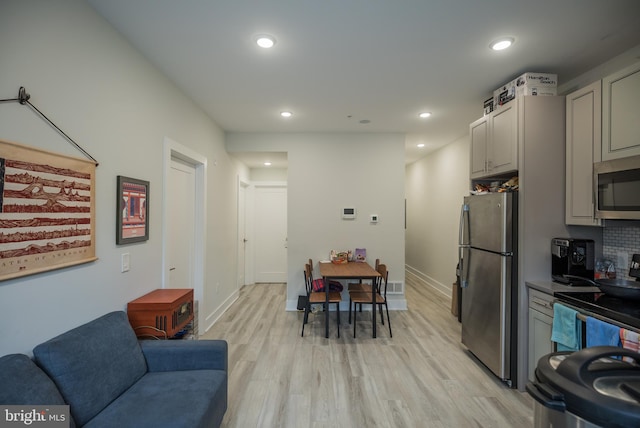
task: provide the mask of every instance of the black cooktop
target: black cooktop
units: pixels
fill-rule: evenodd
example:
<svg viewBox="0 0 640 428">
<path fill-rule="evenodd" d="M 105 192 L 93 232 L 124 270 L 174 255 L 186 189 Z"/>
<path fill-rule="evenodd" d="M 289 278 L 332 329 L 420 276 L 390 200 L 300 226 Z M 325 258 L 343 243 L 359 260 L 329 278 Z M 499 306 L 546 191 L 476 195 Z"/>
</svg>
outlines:
<svg viewBox="0 0 640 428">
<path fill-rule="evenodd" d="M 593 293 L 583 293 L 559 292 L 554 294 L 557 300 L 565 302 L 577 308 L 581 308 L 591 312 L 621 323 L 640 329 L 640 301 L 619 298 L 597 292 Z"/>
</svg>

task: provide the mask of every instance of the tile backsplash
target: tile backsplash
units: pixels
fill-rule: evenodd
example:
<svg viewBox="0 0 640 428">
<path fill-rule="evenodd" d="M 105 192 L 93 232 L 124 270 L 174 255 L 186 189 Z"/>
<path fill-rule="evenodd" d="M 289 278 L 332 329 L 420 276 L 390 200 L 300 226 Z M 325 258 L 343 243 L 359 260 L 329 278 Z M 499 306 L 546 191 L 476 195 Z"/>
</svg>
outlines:
<svg viewBox="0 0 640 428">
<path fill-rule="evenodd" d="M 616 273 L 618 278 L 631 279 L 635 279 L 628 276 L 631 259 L 633 254 L 640 254 L 640 226 L 636 227 L 605 227 L 603 230 L 603 258 L 616 262 Z M 619 260 L 620 256 L 626 254 L 626 266 L 619 266 Z"/>
</svg>

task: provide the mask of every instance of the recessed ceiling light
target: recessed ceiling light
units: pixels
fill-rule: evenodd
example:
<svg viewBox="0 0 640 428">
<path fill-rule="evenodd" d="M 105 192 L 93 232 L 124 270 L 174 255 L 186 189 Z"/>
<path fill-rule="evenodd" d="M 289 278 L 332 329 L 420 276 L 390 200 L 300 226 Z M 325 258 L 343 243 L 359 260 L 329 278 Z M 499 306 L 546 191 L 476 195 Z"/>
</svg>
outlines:
<svg viewBox="0 0 640 428">
<path fill-rule="evenodd" d="M 276 42 L 275 38 L 273 36 L 267 35 L 261 35 L 256 37 L 256 42 L 259 47 L 266 48 L 270 48 L 274 46 Z"/>
<path fill-rule="evenodd" d="M 490 44 L 490 48 L 497 51 L 506 49 L 507 48 L 511 46 L 514 42 L 514 38 L 510 37 L 506 37 L 494 41 Z"/>
<path fill-rule="evenodd" d="M 284 118 L 290 118 L 292 116 L 292 112 L 288 111 L 283 111 L 279 114 Z"/>
<path fill-rule="evenodd" d="M 419 143 L 421 144 L 417 144 L 418 149 L 419 148 L 421 148 L 425 147 L 425 144 L 424 143 Z"/>
<path fill-rule="evenodd" d="M 431 113 L 429 112 L 422 112 L 424 113 L 420 113 L 419 116 L 421 118 L 427 118 L 431 116 Z"/>
<path fill-rule="evenodd" d="M 264 166 L 270 166 L 273 164 L 270 162 L 264 162 Z"/>
</svg>

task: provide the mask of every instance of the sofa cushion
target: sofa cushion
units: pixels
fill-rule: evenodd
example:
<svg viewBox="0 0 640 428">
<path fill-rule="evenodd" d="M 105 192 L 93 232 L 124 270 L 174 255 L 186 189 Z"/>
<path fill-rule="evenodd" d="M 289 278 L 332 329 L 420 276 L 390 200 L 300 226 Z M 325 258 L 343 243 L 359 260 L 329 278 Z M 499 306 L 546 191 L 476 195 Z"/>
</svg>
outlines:
<svg viewBox="0 0 640 428">
<path fill-rule="evenodd" d="M 0 404 L 5 405 L 67 405 L 54 383 L 27 355 L 21 354 L 11 354 L 0 357 Z M 72 428 L 76 426 L 72 418 L 69 425 Z"/>
<path fill-rule="evenodd" d="M 224 371 L 212 370 L 193 370 L 191 371 L 159 372 L 149 372 L 134 385 L 93 419 L 86 424 L 85 428 L 164 428 L 184 428 L 219 427 L 226 410 L 227 396 L 227 376 Z"/>
<path fill-rule="evenodd" d="M 10 354 L 0 358 L 0 398 L 0 404 L 15 405 L 22 405 L 26 404 L 35 405 L 41 404 L 50 405 L 62 405 L 66 404 L 60 393 L 53 382 L 27 355 L 21 354 Z"/>
<path fill-rule="evenodd" d="M 53 380 L 69 405 L 72 416 L 78 425 L 82 426 L 91 419 L 144 375 L 147 369 L 146 364 L 135 334 L 124 312 L 120 311 L 107 314 L 88 323 L 73 329 L 37 346 L 33 351 L 35 360 Z"/>
<path fill-rule="evenodd" d="M 148 371 L 202 370 L 202 369 L 221 370 L 228 371 L 228 345 L 226 341 L 222 340 L 147 340 L 139 342 L 147 364 Z"/>
</svg>

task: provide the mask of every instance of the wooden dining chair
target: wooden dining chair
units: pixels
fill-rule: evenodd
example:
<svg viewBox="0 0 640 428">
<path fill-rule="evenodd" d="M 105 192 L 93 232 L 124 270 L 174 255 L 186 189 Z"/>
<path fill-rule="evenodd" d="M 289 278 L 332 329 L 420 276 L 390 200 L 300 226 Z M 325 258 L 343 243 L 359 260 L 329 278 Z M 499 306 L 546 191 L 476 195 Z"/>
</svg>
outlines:
<svg viewBox="0 0 640 428">
<path fill-rule="evenodd" d="M 313 291 L 313 276 L 311 268 L 309 264 L 305 264 L 304 275 L 307 298 L 304 313 L 302 331 L 301 336 L 304 337 L 304 328 L 308 321 L 308 316 L 311 311 L 311 305 L 320 305 L 324 308 L 325 316 L 329 316 L 329 308 L 326 304 L 326 296 L 325 291 L 318 291 L 320 292 Z M 341 294 L 338 292 L 329 291 L 329 304 L 336 304 L 337 322 L 337 334 L 340 338 L 340 310 Z"/>
<path fill-rule="evenodd" d="M 386 310 L 388 328 L 389 326 L 390 337 L 392 337 L 392 333 L 387 301 L 386 296 L 388 277 L 388 271 L 385 264 L 379 264 L 377 270 L 381 275 L 376 284 L 376 302 L 382 325 L 384 325 L 384 315 L 382 308 L 383 304 Z M 353 308 L 353 319 L 354 339 L 356 336 L 356 326 L 357 318 L 356 307 L 359 306 L 361 310 L 362 305 L 372 304 L 372 291 L 352 291 L 348 293 L 350 298 L 349 307 L 349 323 L 351 323 L 351 313 Z"/>
</svg>

